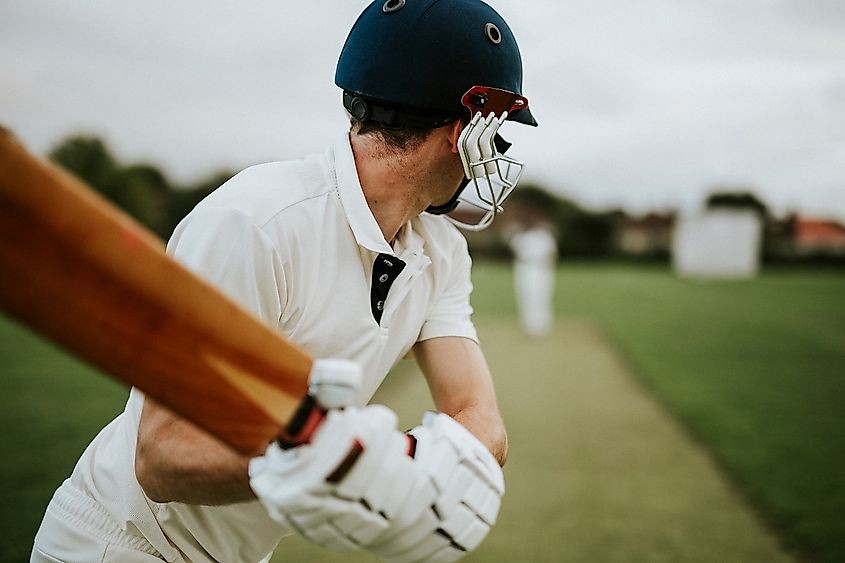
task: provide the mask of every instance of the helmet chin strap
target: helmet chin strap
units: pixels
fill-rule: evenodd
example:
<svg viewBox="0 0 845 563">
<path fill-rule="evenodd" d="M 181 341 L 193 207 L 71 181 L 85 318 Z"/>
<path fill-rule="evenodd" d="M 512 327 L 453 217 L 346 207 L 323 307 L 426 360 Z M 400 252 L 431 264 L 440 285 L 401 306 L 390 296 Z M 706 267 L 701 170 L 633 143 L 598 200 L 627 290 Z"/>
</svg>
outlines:
<svg viewBox="0 0 845 563">
<path fill-rule="evenodd" d="M 461 182 L 450 200 L 444 204 L 438 206 L 432 205 L 427 208 L 426 212 L 435 215 L 440 215 L 447 214 L 455 210 L 459 204 L 461 196 L 464 190 L 470 182 L 470 178 L 465 177 Z M 497 133 L 496 133 L 493 139 L 495 149 L 498 154 L 504 155 L 512 145 Z"/>
<path fill-rule="evenodd" d="M 432 205 L 427 208 L 426 212 L 435 215 L 443 215 L 452 212 L 458 206 L 462 192 L 469 183 L 469 179 L 465 178 L 460 183 L 458 188 L 449 201 L 444 204 L 438 206 Z"/>
</svg>

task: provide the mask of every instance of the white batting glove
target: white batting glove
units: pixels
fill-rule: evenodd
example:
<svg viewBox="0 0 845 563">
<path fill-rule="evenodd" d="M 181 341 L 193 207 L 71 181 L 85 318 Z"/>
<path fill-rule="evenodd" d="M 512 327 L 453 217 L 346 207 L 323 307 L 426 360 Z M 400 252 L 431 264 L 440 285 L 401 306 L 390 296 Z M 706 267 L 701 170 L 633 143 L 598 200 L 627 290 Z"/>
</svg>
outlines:
<svg viewBox="0 0 845 563">
<path fill-rule="evenodd" d="M 377 406 L 355 407 L 329 411 L 306 445 L 285 449 L 273 442 L 263 456 L 253 459 L 249 465 L 250 485 L 272 518 L 295 529 L 313 543 L 335 550 L 357 549 L 385 533 L 393 522 L 417 518 L 434 501 L 435 488 L 408 455 L 408 438 L 397 430 L 397 416 L 386 407 Z M 344 371 L 348 366 L 324 364 L 313 369 L 310 393 L 320 403 L 338 407 L 354 396 L 355 385 Z"/>
<path fill-rule="evenodd" d="M 421 424 L 410 432 L 417 440 L 415 462 L 428 476 L 436 489 L 437 494 L 433 504 L 413 523 L 395 526 L 367 548 L 391 563 L 455 561 L 477 548 L 495 523 L 504 491 L 504 479 L 500 466 L 489 450 L 465 428 L 449 416 L 439 413 L 426 413 Z"/>
</svg>

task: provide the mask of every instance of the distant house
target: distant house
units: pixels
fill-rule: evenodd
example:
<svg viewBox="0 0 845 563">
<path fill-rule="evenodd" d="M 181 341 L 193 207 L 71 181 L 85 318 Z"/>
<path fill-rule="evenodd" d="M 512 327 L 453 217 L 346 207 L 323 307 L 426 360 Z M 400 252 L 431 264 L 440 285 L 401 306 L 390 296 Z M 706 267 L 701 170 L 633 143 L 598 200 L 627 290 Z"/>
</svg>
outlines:
<svg viewBox="0 0 845 563">
<path fill-rule="evenodd" d="M 800 255 L 817 254 L 829 254 L 841 256 L 845 256 L 845 226 L 835 221 L 796 217 L 793 226 L 793 243 L 796 253 Z"/>
<path fill-rule="evenodd" d="M 640 217 L 623 217 L 620 221 L 617 233 L 617 247 L 622 254 L 633 257 L 644 257 L 667 256 L 670 250 L 675 216 L 671 214 L 650 213 Z"/>
</svg>

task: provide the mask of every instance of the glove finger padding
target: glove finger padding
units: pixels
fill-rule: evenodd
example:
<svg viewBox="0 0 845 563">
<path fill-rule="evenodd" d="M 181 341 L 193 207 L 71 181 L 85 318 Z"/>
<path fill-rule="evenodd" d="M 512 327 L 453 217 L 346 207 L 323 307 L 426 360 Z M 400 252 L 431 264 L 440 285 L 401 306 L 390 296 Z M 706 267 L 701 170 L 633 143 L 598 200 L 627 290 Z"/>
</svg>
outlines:
<svg viewBox="0 0 845 563">
<path fill-rule="evenodd" d="M 419 513 L 427 508 L 419 500 L 406 498 L 418 481 L 428 483 L 427 477 L 416 468 L 407 454 L 407 438 L 396 429 L 396 415 L 385 407 L 375 405 L 361 408 L 352 407 L 341 411 L 330 411 L 309 444 L 286 450 L 274 443 L 269 446 L 264 456 L 253 459 L 249 466 L 250 485 L 272 518 L 294 528 L 310 541 L 330 549 L 341 550 L 355 549 L 388 531 L 391 518 L 405 512 L 407 505 L 417 506 Z M 348 471 L 339 471 L 351 453 L 357 456 Z"/>
<path fill-rule="evenodd" d="M 504 491 L 504 479 L 498 463 L 486 447 L 458 422 L 444 414 L 427 413 L 423 419 L 423 424 L 410 432 L 416 439 L 415 461 L 430 478 L 437 494 L 431 507 L 410 524 L 400 527 L 395 523 L 384 537 L 368 548 L 390 563 L 425 561 L 454 561 L 478 547 L 496 520 Z"/>
</svg>

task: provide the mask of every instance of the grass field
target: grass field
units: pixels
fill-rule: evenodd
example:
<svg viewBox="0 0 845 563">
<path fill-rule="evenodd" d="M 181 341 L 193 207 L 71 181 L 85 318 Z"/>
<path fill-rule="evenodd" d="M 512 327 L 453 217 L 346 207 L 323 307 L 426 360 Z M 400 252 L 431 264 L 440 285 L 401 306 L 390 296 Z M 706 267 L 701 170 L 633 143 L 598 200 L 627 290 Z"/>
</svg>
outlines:
<svg viewBox="0 0 845 563">
<path fill-rule="evenodd" d="M 0 525 L 4 538 L 0 545 L 0 561 L 18 562 L 27 560 L 35 532 L 54 489 L 68 476 L 84 447 L 105 424 L 121 411 L 127 394 L 125 388 L 100 375 L 0 317 L 0 450 L 3 454 L 0 458 Z"/>
<path fill-rule="evenodd" d="M 495 366 L 500 405 L 509 428 L 510 454 L 505 471 L 508 492 L 497 525 L 479 549 L 465 559 L 469 562 L 645 562 L 652 563 L 738 561 L 786 562 L 791 561 L 706 455 L 634 378 L 598 326 L 591 321 L 561 320 L 547 340 L 530 340 L 519 333 L 511 319 L 483 317 L 477 320 L 489 361 Z M 425 385 L 410 362 L 401 364 L 375 398 L 394 407 L 407 426 L 415 424 L 425 403 Z M 273 563 L 296 561 L 327 563 L 341 560 L 361 563 L 374 561 L 364 554 L 340 558 L 293 537 L 280 544 Z"/>
<path fill-rule="evenodd" d="M 840 272 L 774 271 L 752 282 L 693 282 L 678 280 L 661 269 L 637 269 L 608 266 L 570 266 L 559 271 L 556 299 L 558 315 L 594 319 L 603 326 L 640 377 L 713 455 L 790 546 L 829 561 L 845 561 L 845 363 L 845 276 Z M 513 301 L 508 298 L 509 274 L 503 267 L 478 265 L 475 298 L 479 310 L 510 317 L 514 312 Z"/>
<path fill-rule="evenodd" d="M 494 365 L 501 402 L 515 441 L 508 470 L 510 488 L 501 521 L 475 560 L 578 561 L 678 561 L 768 560 L 779 557 L 771 541 L 743 511 L 734 491 L 717 483 L 726 474 L 793 550 L 810 559 L 845 561 L 845 412 L 845 276 L 825 272 L 773 273 L 745 283 L 694 283 L 676 280 L 664 270 L 601 266 L 565 266 L 559 271 L 557 293 L 558 329 L 550 340 L 534 342 L 520 337 L 513 323 L 514 309 L 508 268 L 480 263 L 475 270 L 477 320 Z M 0 319 L 1 441 L 5 455 L 0 462 L 3 541 L 0 545 L 0 561 L 23 561 L 50 493 L 69 472 L 86 442 L 123 407 L 125 391 L 6 321 Z M 403 413 L 406 424 L 412 424 L 426 401 L 417 377 L 399 375 L 409 367 L 404 365 L 379 395 Z M 691 437 L 705 446 L 722 470 L 707 469 L 710 458 L 690 451 Z M 661 426 L 653 412 L 673 412 L 682 423 L 673 432 L 671 418 Z M 583 373 L 608 371 L 607 380 L 571 377 L 575 365 Z M 310 548 L 293 542 L 286 552 L 295 561 Z M 643 385 L 627 385 L 631 368 Z M 622 356 L 601 355 L 602 350 L 619 350 Z M 537 468 L 559 468 L 554 474 Z M 652 394 L 660 400 L 649 408 Z"/>
</svg>

